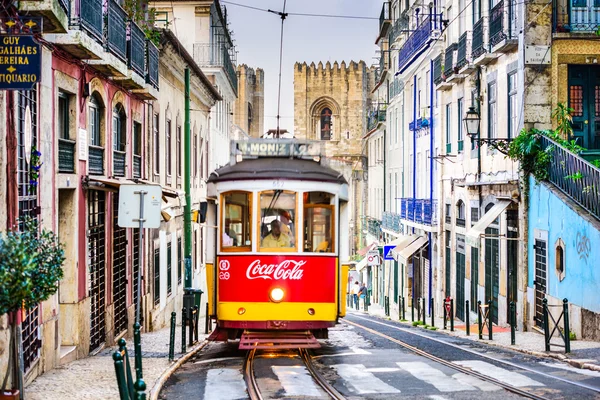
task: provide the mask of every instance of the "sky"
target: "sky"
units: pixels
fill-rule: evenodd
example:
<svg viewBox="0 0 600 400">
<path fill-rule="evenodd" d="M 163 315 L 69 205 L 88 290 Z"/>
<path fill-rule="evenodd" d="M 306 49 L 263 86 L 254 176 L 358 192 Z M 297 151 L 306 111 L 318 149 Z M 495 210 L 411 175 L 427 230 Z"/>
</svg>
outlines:
<svg viewBox="0 0 600 400">
<path fill-rule="evenodd" d="M 378 31 L 379 17 L 383 2 L 376 0 L 286 0 L 286 12 L 315 14 L 364 16 L 373 17 L 378 19 L 358 19 L 324 18 L 289 15 L 285 21 L 284 26 L 280 127 L 292 132 L 294 127 L 293 112 L 293 71 L 295 62 L 332 62 L 345 60 L 347 65 L 350 61 L 365 61 L 369 66 L 375 62 L 376 50 L 375 41 Z M 278 15 L 234 5 L 234 3 L 265 9 L 282 11 L 284 0 L 220 0 L 227 7 L 228 17 L 238 51 L 237 62 L 254 68 L 261 67 L 265 72 L 265 107 L 264 130 L 275 129 L 276 125 L 281 20 Z"/>
</svg>

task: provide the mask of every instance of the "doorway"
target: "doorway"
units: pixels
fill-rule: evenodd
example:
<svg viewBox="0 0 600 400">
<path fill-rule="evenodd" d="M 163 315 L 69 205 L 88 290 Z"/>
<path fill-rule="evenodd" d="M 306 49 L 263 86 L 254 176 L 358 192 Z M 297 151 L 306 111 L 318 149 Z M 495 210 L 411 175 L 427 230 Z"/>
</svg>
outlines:
<svg viewBox="0 0 600 400">
<path fill-rule="evenodd" d="M 578 145 L 582 146 L 587 149 L 600 149 L 600 66 L 574 65 L 569 65 L 568 70 L 568 91 L 569 107 L 573 109 L 572 118 L 573 137 L 571 139 L 576 140 Z"/>
</svg>

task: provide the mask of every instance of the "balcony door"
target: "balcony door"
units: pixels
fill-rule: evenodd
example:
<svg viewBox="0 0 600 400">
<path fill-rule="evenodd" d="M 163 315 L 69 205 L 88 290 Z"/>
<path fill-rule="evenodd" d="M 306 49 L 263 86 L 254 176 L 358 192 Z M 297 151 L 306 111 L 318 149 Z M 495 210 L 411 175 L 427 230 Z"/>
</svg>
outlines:
<svg viewBox="0 0 600 400">
<path fill-rule="evenodd" d="M 600 66 L 570 65 L 568 72 L 569 76 L 568 85 L 569 107 L 573 109 L 572 115 L 573 139 L 577 140 L 577 143 L 587 149 L 600 149 Z"/>
</svg>

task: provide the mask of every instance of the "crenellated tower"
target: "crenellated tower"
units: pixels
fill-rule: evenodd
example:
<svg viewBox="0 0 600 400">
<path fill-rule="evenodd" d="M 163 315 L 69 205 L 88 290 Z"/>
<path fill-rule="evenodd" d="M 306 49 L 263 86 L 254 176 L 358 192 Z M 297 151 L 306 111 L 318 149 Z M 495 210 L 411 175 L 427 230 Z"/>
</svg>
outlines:
<svg viewBox="0 0 600 400">
<path fill-rule="evenodd" d="M 264 134 L 264 71 L 260 68 L 253 69 L 245 64 L 242 64 L 237 67 L 238 83 L 238 98 L 235 104 L 233 122 L 251 137 L 258 138 Z"/>
</svg>

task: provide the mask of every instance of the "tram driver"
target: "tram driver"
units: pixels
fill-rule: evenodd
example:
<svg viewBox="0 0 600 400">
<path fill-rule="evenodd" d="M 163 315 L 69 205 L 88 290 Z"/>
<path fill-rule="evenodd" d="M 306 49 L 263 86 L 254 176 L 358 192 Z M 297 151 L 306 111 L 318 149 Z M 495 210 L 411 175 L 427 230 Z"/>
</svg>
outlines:
<svg viewBox="0 0 600 400">
<path fill-rule="evenodd" d="M 272 248 L 291 247 L 290 237 L 286 234 L 282 233 L 281 226 L 281 222 L 278 220 L 273 220 L 270 224 L 271 229 L 269 234 L 262 239 L 261 246 L 267 248 Z"/>
</svg>

